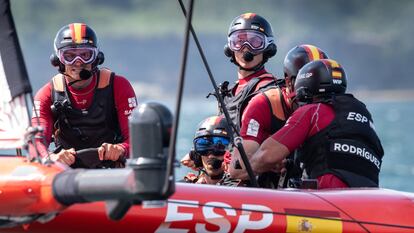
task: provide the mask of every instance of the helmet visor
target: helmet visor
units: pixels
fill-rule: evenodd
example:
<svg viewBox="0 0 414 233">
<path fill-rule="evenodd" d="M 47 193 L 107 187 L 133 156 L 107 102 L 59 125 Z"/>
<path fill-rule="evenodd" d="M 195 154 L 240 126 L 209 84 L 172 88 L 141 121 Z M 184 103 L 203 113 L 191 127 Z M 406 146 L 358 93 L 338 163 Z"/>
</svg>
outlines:
<svg viewBox="0 0 414 233">
<path fill-rule="evenodd" d="M 98 52 L 96 48 L 84 47 L 79 47 L 75 48 L 63 48 L 59 50 L 59 58 L 62 63 L 66 65 L 70 65 L 74 64 L 77 60 L 79 60 L 85 64 L 93 63 L 92 62 L 96 60 L 97 54 Z"/>
<path fill-rule="evenodd" d="M 229 143 L 229 139 L 222 137 L 215 136 L 211 137 L 200 137 L 195 139 L 194 142 L 194 151 L 200 155 L 205 156 L 212 154 L 216 156 L 221 156 L 225 154 L 227 149 L 228 149 Z"/>
<path fill-rule="evenodd" d="M 228 38 L 228 42 L 229 48 L 233 51 L 237 51 L 241 50 L 244 46 L 248 46 L 252 51 L 260 52 L 264 50 L 272 41 L 272 39 L 267 37 L 262 33 L 255 31 L 244 30 L 240 30 L 232 33 Z"/>
</svg>

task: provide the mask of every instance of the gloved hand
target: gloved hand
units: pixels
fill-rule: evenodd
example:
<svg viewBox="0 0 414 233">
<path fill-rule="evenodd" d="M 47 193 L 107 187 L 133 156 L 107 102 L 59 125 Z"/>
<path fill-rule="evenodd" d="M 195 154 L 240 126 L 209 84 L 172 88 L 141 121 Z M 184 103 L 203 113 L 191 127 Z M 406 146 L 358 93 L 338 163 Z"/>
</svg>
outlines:
<svg viewBox="0 0 414 233">
<path fill-rule="evenodd" d="M 125 150 L 124 147 L 119 144 L 115 144 L 103 143 L 98 149 L 99 159 L 102 160 L 109 160 L 116 161 L 122 156 L 125 154 Z"/>
<path fill-rule="evenodd" d="M 63 149 L 59 152 L 56 154 L 54 153 L 50 154 L 50 158 L 53 162 L 54 161 L 60 162 L 69 166 L 73 164 L 75 161 L 75 157 L 76 153 L 74 148 L 71 148 L 67 150 Z"/>
<path fill-rule="evenodd" d="M 180 162 L 181 164 L 190 168 L 195 171 L 199 171 L 199 168 L 195 167 L 195 163 L 194 162 L 190 157 L 189 153 L 185 154 L 187 155 L 184 155 Z"/>
</svg>

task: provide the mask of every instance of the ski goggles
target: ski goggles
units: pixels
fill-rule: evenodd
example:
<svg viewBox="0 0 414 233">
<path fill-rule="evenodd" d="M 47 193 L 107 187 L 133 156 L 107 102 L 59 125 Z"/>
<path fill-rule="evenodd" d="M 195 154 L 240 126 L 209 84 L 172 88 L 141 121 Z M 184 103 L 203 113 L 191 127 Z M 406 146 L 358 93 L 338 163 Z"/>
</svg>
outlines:
<svg viewBox="0 0 414 233">
<path fill-rule="evenodd" d="M 82 63 L 87 64 L 92 63 L 96 59 L 98 52 L 97 48 L 89 47 L 79 47 L 75 48 L 63 48 L 59 50 L 59 59 L 63 64 L 68 65 L 73 65 L 79 59 Z"/>
<path fill-rule="evenodd" d="M 201 137 L 194 139 L 194 151 L 198 154 L 202 156 L 206 156 L 211 154 L 217 156 L 221 156 L 225 154 L 227 149 L 230 143 L 229 139 L 223 137 L 215 136 L 209 136 L 205 137 Z"/>
<path fill-rule="evenodd" d="M 256 31 L 244 30 L 240 30 L 232 33 L 228 38 L 228 44 L 229 48 L 233 51 L 240 51 L 246 44 L 250 49 L 251 51 L 256 52 L 260 52 L 264 50 L 269 44 L 273 43 L 273 37 L 268 37 L 264 34 Z"/>
</svg>

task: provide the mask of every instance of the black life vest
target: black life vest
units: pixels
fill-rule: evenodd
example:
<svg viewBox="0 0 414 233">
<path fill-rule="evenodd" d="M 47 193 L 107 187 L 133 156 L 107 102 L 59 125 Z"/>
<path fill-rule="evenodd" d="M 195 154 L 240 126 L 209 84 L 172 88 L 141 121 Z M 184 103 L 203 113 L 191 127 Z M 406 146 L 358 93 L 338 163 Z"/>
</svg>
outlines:
<svg viewBox="0 0 414 233">
<path fill-rule="evenodd" d="M 225 98 L 226 105 L 231 119 L 239 132 L 241 127 L 241 118 L 244 110 L 252 98 L 257 94 L 262 93 L 265 95 L 271 114 L 271 126 L 270 133 L 274 133 L 282 127 L 283 127 L 288 117 L 291 113 L 291 111 L 288 107 L 281 89 L 281 85 L 284 85 L 284 80 L 278 80 L 272 75 L 267 73 L 251 79 L 241 91 L 236 96 L 234 94 L 237 88 L 237 83 L 232 89 L 232 95 Z M 279 181 L 279 174 L 270 172 L 259 174 L 258 181 L 259 186 L 265 188 L 277 188 Z M 278 117 L 276 113 L 280 111 L 281 108 L 283 112 L 282 117 Z M 237 133 L 234 133 L 234 137 L 236 137 Z"/>
<path fill-rule="evenodd" d="M 59 74 L 54 77 L 51 82 L 52 90 L 52 111 L 54 115 L 54 138 L 57 149 L 66 149 L 73 148 L 77 150 L 89 148 L 97 148 L 104 142 L 113 144 L 122 142 L 123 140 L 114 103 L 113 87 L 114 73 L 107 69 L 100 69 L 97 75 L 97 81 L 91 106 L 87 109 L 83 110 L 73 108 L 71 102 L 70 93 L 67 88 L 63 75 Z"/>
<path fill-rule="evenodd" d="M 272 127 L 271 132 L 275 132 L 283 126 L 285 122 L 288 113 L 290 113 L 286 104 L 279 86 L 280 82 L 275 77 L 267 73 L 260 76 L 251 79 L 241 91 L 235 95 L 234 94 L 237 88 L 238 84 L 234 85 L 232 88 L 232 95 L 224 98 L 225 103 L 229 113 L 231 119 L 236 127 L 238 131 L 240 131 L 241 125 L 241 118 L 244 110 L 252 98 L 259 93 L 264 93 L 266 97 L 269 107 L 271 111 L 271 123 Z M 280 98 L 285 117 L 285 119 L 279 119 L 276 115 L 275 109 L 278 107 L 277 98 Z"/>
<path fill-rule="evenodd" d="M 330 173 L 339 177 L 351 187 L 378 187 L 378 178 L 384 152 L 380 140 L 375 131 L 371 115 L 364 104 L 349 94 L 335 96 L 330 104 L 333 106 L 335 113 L 335 118 L 327 127 L 307 140 L 299 150 L 299 160 L 304 163 L 307 174 L 312 178 L 316 178 L 324 174 Z"/>
</svg>

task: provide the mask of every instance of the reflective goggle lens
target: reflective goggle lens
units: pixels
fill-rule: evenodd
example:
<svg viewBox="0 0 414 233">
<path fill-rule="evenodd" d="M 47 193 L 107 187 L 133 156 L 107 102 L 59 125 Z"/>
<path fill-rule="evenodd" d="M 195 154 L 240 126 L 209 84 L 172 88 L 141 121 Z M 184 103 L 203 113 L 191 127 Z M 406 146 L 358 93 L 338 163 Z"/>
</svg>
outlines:
<svg viewBox="0 0 414 233">
<path fill-rule="evenodd" d="M 245 45 L 249 46 L 251 50 L 263 50 L 266 46 L 266 37 L 264 34 L 254 31 L 237 31 L 233 33 L 229 37 L 228 41 L 230 49 L 234 51 L 238 51 Z"/>
<path fill-rule="evenodd" d="M 194 141 L 194 148 L 195 152 L 203 156 L 206 155 L 212 154 L 217 156 L 221 156 L 225 154 L 230 142 L 229 143 L 229 139 L 222 137 L 199 137 L 201 138 L 196 138 Z"/>
<path fill-rule="evenodd" d="M 97 49 L 95 48 L 66 48 L 59 50 L 59 58 L 62 63 L 66 65 L 71 65 L 75 63 L 78 59 L 82 61 L 84 64 L 88 64 L 93 62 L 96 58 L 97 54 Z"/>
</svg>

